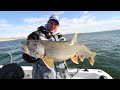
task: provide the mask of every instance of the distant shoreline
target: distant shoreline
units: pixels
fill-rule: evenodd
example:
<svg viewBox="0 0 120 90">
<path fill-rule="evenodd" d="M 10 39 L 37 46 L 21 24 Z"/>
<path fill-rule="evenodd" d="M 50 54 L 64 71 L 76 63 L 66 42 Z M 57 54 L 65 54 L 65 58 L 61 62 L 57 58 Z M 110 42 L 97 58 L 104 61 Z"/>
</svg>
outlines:
<svg viewBox="0 0 120 90">
<path fill-rule="evenodd" d="M 0 42 L 5 41 L 9 41 L 14 40 L 23 39 L 25 38 L 0 38 Z"/>
</svg>

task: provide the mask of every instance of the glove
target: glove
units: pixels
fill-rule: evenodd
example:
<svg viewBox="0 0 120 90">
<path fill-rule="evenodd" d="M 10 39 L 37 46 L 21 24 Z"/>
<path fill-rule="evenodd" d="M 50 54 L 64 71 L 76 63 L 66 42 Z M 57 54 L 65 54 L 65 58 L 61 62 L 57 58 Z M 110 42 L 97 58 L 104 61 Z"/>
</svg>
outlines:
<svg viewBox="0 0 120 90">
<path fill-rule="evenodd" d="M 23 53 L 22 58 L 23 56 L 24 61 L 26 61 L 28 63 L 34 63 L 38 61 L 40 59 L 37 59 L 33 57 L 28 55 L 29 54 Z"/>
</svg>

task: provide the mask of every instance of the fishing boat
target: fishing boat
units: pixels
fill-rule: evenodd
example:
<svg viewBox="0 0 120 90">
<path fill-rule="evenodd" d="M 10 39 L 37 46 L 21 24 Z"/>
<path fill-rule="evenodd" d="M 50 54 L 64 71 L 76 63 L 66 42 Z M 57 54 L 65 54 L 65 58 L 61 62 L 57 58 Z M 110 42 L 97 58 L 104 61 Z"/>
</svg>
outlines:
<svg viewBox="0 0 120 90">
<path fill-rule="evenodd" d="M 77 69 L 79 68 L 74 69 L 72 68 L 68 68 L 68 74 L 67 79 L 113 79 L 108 73 L 100 69 L 93 69 L 81 68 Z M 24 72 L 24 76 L 23 79 L 32 79 L 32 68 L 33 70 L 32 66 L 21 66 L 21 68 L 22 68 Z M 11 62 L 9 63 L 14 63 L 12 61 L 12 57 L 11 53 L 7 53 L 11 56 Z M 5 65 L 0 65 L 0 69 L 3 69 L 1 68 Z"/>
</svg>

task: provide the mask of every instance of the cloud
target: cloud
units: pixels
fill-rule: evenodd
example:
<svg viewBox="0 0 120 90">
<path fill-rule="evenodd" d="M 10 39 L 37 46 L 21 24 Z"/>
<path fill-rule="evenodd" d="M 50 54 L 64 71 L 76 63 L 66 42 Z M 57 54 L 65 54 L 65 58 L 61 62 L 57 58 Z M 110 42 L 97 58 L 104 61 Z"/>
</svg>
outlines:
<svg viewBox="0 0 120 90">
<path fill-rule="evenodd" d="M 45 17 L 34 18 L 36 17 L 31 17 L 29 18 L 24 18 L 23 21 L 25 23 L 31 24 L 32 23 L 42 23 L 47 21 L 49 19 Z"/>
<path fill-rule="evenodd" d="M 120 19 L 116 19 L 120 17 L 119 16 L 113 17 L 109 18 L 111 19 L 104 20 L 100 19 L 102 20 L 97 20 L 97 17 L 90 15 L 86 10 L 83 15 L 79 17 L 71 18 L 65 17 L 60 20 L 60 26 L 59 30 L 62 34 L 75 33 L 84 33 L 95 32 L 111 30 L 120 29 Z M 26 18 L 22 18 L 22 22 L 20 23 L 23 23 L 19 25 L 15 25 L 10 23 L 5 19 L 0 19 L 0 28 L 1 26 L 0 31 L 1 33 L 0 33 L 0 37 L 26 37 L 32 32 L 36 30 L 37 30 L 38 26 L 44 25 L 48 19 L 49 17 L 49 15 L 46 15 L 42 17 L 34 17 Z"/>
<path fill-rule="evenodd" d="M 58 15 L 60 15 L 64 13 L 64 11 L 51 11 L 50 13 Z"/>
<path fill-rule="evenodd" d="M 111 20 L 116 20 L 120 19 L 120 16 L 115 17 L 111 18 Z"/>
<path fill-rule="evenodd" d="M 73 19 L 66 18 L 62 18 L 60 21 L 61 26 L 68 26 L 75 25 L 76 26 L 77 25 L 89 23 L 94 22 L 95 17 L 93 16 L 87 15 L 83 15 L 85 16 L 82 16 L 78 18 L 71 18 Z"/>
<path fill-rule="evenodd" d="M 64 34 L 67 33 L 84 33 L 97 32 L 104 31 L 113 30 L 120 29 L 120 20 L 116 20 L 115 18 L 115 21 L 112 17 L 112 19 L 104 20 L 96 20 L 96 17 L 94 16 L 88 15 L 84 15 L 78 18 L 74 18 L 70 19 L 68 18 L 64 18 L 61 20 L 61 24 L 62 24 L 60 28 L 60 32 Z"/>
<path fill-rule="evenodd" d="M 84 15 L 88 14 L 89 11 L 83 11 Z"/>
<path fill-rule="evenodd" d="M 7 23 L 9 22 L 5 19 L 0 19 L 0 26 L 1 28 L 7 26 L 8 27 L 12 25 Z"/>
</svg>

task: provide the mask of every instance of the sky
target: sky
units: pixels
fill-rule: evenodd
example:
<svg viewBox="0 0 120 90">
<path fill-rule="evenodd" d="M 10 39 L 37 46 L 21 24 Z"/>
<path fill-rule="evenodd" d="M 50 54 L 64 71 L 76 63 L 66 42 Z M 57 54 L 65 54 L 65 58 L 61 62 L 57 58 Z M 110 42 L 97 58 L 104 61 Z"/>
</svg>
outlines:
<svg viewBox="0 0 120 90">
<path fill-rule="evenodd" d="M 42 25 L 44 26 L 47 22 L 48 21 L 50 16 L 54 14 L 58 15 L 60 23 L 59 32 L 63 34 L 81 33 L 102 32 L 101 31 L 118 30 L 120 29 L 120 11 L 0 11 L 0 38 L 18 38 L 25 37 L 25 38 L 31 33 L 34 31 L 36 31 L 38 27 Z"/>
</svg>

